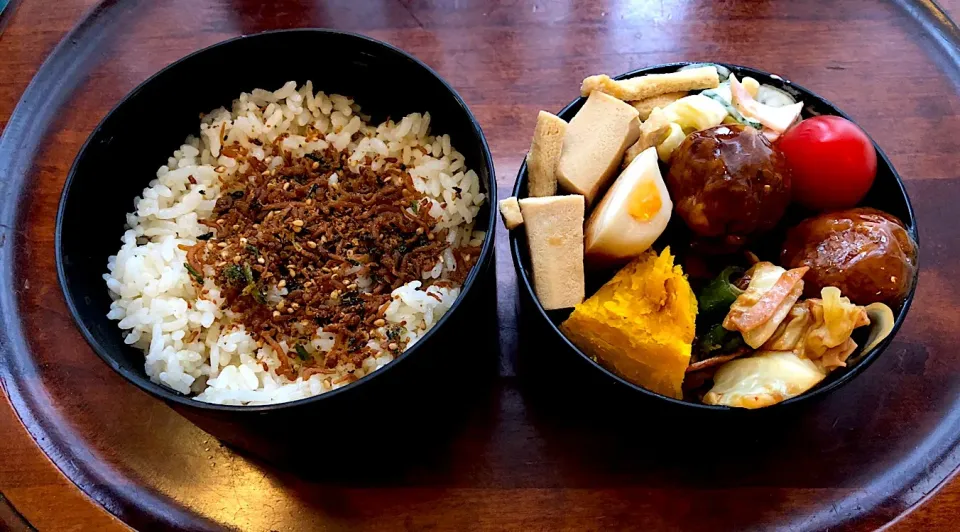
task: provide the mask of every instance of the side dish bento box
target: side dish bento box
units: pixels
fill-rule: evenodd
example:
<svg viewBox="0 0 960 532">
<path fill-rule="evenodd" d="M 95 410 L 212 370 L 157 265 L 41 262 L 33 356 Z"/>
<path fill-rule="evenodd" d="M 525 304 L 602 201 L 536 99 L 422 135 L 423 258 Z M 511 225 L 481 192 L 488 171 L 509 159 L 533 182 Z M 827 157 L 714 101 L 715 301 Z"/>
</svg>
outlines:
<svg viewBox="0 0 960 532">
<path fill-rule="evenodd" d="M 879 147 L 839 109 L 815 94 L 776 75 L 749 68 L 711 63 L 679 63 L 650 67 L 618 76 L 594 75 L 583 80 L 580 97 L 555 115 L 542 110 L 511 198 L 499 201 L 501 216 L 511 235 L 511 248 L 523 294 L 565 350 L 614 381 L 647 396 L 706 410 L 755 409 L 791 403 L 832 391 L 862 372 L 885 348 L 907 314 L 918 274 L 918 239 L 913 213 L 901 179 Z"/>
</svg>

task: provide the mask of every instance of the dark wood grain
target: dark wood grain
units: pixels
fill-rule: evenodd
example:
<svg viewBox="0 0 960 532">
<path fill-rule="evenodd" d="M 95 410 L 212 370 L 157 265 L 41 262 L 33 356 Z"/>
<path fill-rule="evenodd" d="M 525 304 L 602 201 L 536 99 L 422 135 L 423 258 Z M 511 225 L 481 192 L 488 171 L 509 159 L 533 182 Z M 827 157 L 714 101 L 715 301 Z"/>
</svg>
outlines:
<svg viewBox="0 0 960 532">
<path fill-rule="evenodd" d="M 2 232 L 15 257 L 17 304 L 28 339 L 29 366 L 5 386 L 18 409 L 0 407 L 0 489 L 22 515 L 41 530 L 96 529 L 124 526 L 85 496 L 84 492 L 133 525 L 232 526 L 248 530 L 333 529 L 743 529 L 752 527 L 872 529 L 890 523 L 930 496 L 960 460 L 954 443 L 960 393 L 960 354 L 954 349 L 960 326 L 960 253 L 951 245 L 960 240 L 953 204 L 960 193 L 956 139 L 960 137 L 958 81 L 948 56 L 898 4 L 864 0 L 830 1 L 460 2 L 334 0 L 330 2 L 187 0 L 158 3 L 145 1 L 112 2 L 93 14 L 101 28 L 93 46 L 68 42 L 78 61 L 61 78 L 65 104 L 35 112 L 57 112 L 25 174 L 31 182 L 22 199 L 19 221 Z M 557 110 L 576 96 L 581 77 L 598 72 L 617 73 L 650 64 L 680 60 L 721 60 L 775 71 L 823 95 L 857 119 L 886 151 L 905 179 L 916 209 L 923 247 L 921 280 L 913 310 L 891 349 L 855 382 L 771 434 L 757 435 L 758 448 L 729 449 L 720 433 L 706 433 L 688 456 L 674 450 L 668 423 L 651 428 L 645 439 L 628 438 L 572 407 L 517 363 L 526 348 L 516 310 L 516 287 L 504 234 L 499 234 L 497 266 L 501 354 L 498 378 L 458 415 L 445 439 L 431 446 L 429 455 L 392 457 L 386 471 L 334 477 L 276 469 L 228 450 L 162 403 L 139 392 L 99 361 L 73 326 L 56 283 L 52 246 L 53 220 L 63 179 L 80 145 L 103 115 L 128 91 L 159 68 L 200 47 L 243 33 L 310 25 L 361 31 L 409 50 L 439 71 L 461 94 L 478 117 L 493 149 L 501 192 L 509 190 L 526 149 L 538 109 Z M 50 3 L 25 0 L 0 39 L 0 124 L 6 128 L 15 104 L 47 54 L 94 3 L 84 0 Z M 960 481 L 954 481 L 897 526 L 953 530 L 960 503 Z M 629 424 L 649 420 L 642 411 Z"/>
</svg>

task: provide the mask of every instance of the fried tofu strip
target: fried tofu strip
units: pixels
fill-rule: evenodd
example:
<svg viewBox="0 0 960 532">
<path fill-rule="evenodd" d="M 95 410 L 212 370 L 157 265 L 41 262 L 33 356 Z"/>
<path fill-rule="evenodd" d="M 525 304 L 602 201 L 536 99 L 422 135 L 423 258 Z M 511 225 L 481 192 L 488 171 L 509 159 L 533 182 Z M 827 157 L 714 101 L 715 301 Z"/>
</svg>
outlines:
<svg viewBox="0 0 960 532">
<path fill-rule="evenodd" d="M 652 74 L 624 80 L 614 80 L 606 75 L 600 75 L 590 76 L 584 79 L 581 88 L 581 95 L 586 96 L 595 91 L 603 92 L 622 100 L 629 101 L 643 100 L 668 93 L 686 91 L 715 88 L 719 85 L 719 76 L 715 66 L 706 66 L 698 68 L 691 69 L 665 74 Z"/>
<path fill-rule="evenodd" d="M 687 95 L 685 91 L 672 92 L 638 101 L 633 101 L 629 103 L 638 111 L 640 120 L 645 121 L 648 119 L 654 109 L 658 107 L 661 109 Z"/>
</svg>

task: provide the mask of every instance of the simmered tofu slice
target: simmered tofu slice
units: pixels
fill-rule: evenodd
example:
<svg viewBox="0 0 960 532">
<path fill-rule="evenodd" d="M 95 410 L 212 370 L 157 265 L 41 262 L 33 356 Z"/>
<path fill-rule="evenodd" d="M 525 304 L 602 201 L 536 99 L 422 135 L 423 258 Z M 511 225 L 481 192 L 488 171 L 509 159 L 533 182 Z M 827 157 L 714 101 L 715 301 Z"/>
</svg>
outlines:
<svg viewBox="0 0 960 532">
<path fill-rule="evenodd" d="M 620 164 L 625 150 L 638 139 L 640 132 L 638 113 L 631 105 L 600 92 L 593 92 L 581 109 L 569 123 L 563 144 L 557 172 L 558 183 L 564 191 L 585 196 L 587 204 L 593 204 L 599 193 L 603 191 Z"/>
<path fill-rule="evenodd" d="M 534 288 L 541 305 L 548 310 L 574 307 L 584 299 L 585 294 L 583 242 L 584 198 L 578 194 L 537 198 L 526 198 L 519 200 L 527 235 L 529 249 L 533 270 Z"/>
<path fill-rule="evenodd" d="M 527 157 L 528 179 L 528 195 L 532 197 L 555 196 L 557 189 L 557 179 L 556 172 L 560 157 L 562 145 L 568 124 L 562 119 L 546 111 L 540 111 L 530 150 Z"/>
<path fill-rule="evenodd" d="M 673 205 L 660 172 L 656 148 L 651 147 L 637 156 L 615 181 L 591 215 L 586 226 L 585 252 L 587 260 L 593 263 L 607 263 L 624 262 L 640 255 L 649 248 L 664 231 L 670 219 Z"/>
<path fill-rule="evenodd" d="M 504 224 L 507 230 L 511 230 L 524 223 L 519 203 L 516 197 L 509 197 L 499 202 L 499 209 Z"/>
</svg>

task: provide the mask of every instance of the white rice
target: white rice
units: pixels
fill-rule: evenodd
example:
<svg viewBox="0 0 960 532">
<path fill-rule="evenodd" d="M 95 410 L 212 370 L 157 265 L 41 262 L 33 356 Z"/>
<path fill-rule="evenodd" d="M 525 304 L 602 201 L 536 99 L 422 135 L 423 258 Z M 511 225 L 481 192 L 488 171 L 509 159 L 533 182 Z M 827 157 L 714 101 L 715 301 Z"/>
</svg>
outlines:
<svg viewBox="0 0 960 532">
<path fill-rule="evenodd" d="M 134 211 L 128 214 L 120 251 L 108 259 L 108 273 L 103 275 L 113 301 L 107 317 L 118 321 L 126 342 L 145 351 L 145 372 L 154 381 L 202 401 L 225 404 L 250 405 L 292 401 L 336 389 L 389 363 L 394 357 L 371 340 L 374 353 L 357 366 L 341 363 L 334 374 L 317 374 L 292 381 L 274 372 L 281 365 L 274 350 L 258 342 L 239 324 L 233 322 L 216 285 L 212 270 L 204 272 L 204 295 L 197 292 L 185 267 L 186 253 L 179 246 L 191 246 L 209 229 L 197 221 L 209 217 L 221 192 L 219 176 L 228 182 L 248 164 L 221 154 L 221 128 L 227 145 L 237 142 L 263 161 L 266 153 L 254 140 L 266 146 L 284 133 L 283 147 L 298 156 L 332 147 L 348 153 L 354 166 L 369 155 L 376 170 L 386 157 L 395 157 L 405 163 L 417 189 L 429 197 L 431 214 L 439 219 L 437 230 L 448 228 L 450 248 L 480 245 L 485 235 L 472 227 L 484 199 L 476 172 L 465 167 L 465 157 L 451 146 L 450 136 L 430 136 L 430 114 L 412 113 L 398 122 L 388 121 L 373 127 L 350 97 L 313 91 L 311 81 L 298 88 L 292 80 L 275 92 L 258 89 L 240 95 L 229 110 L 220 107 L 202 118 L 199 137 L 189 136 L 134 202 Z M 388 325 L 399 326 L 408 349 L 439 320 L 459 295 L 459 286 L 432 287 L 431 282 L 445 278 L 458 267 L 449 248 L 438 265 L 423 273 L 423 281 L 412 281 L 394 291 L 385 315 Z M 312 354 L 331 350 L 334 335 L 319 330 L 306 349 Z M 321 138 L 307 142 L 308 125 L 323 133 Z M 281 340 L 281 348 L 292 348 Z"/>
</svg>

